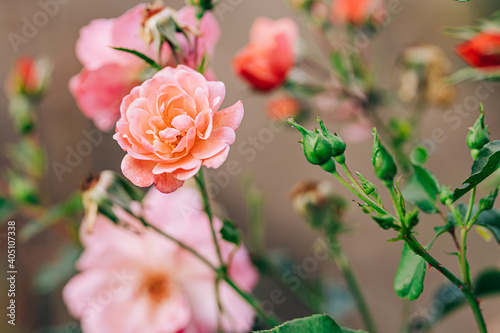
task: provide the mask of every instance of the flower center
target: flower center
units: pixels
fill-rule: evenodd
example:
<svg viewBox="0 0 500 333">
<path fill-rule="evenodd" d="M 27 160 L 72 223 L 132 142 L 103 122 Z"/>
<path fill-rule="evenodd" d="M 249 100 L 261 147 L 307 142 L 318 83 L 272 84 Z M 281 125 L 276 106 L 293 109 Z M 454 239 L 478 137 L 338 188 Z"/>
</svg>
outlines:
<svg viewBox="0 0 500 333">
<path fill-rule="evenodd" d="M 169 278 L 165 273 L 160 273 L 156 272 L 154 273 L 149 273 L 145 276 L 141 286 L 141 290 L 146 293 L 153 303 L 157 304 L 161 302 L 170 296 L 171 292 L 171 282 Z"/>
</svg>

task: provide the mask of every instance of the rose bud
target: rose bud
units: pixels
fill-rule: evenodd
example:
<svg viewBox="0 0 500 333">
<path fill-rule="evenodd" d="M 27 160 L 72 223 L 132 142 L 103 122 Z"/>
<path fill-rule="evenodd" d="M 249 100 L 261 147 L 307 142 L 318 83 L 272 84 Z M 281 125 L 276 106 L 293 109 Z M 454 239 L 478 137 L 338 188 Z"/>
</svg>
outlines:
<svg viewBox="0 0 500 333">
<path fill-rule="evenodd" d="M 330 142 L 332 144 L 333 150 L 332 156 L 337 157 L 343 155 L 346 149 L 346 145 L 344 141 L 336 134 L 332 134 L 332 133 L 328 131 L 320 117 L 318 116 L 317 120 L 322 130 L 323 134 Z"/>
<path fill-rule="evenodd" d="M 477 68 L 488 71 L 489 70 L 498 70 L 500 67 L 500 32 L 496 31 L 483 31 L 474 36 L 473 38 L 457 46 L 455 51 L 459 56 L 471 66 Z"/>
<path fill-rule="evenodd" d="M 298 100 L 292 97 L 280 96 L 274 98 L 270 100 L 267 106 L 267 115 L 270 119 L 280 121 L 284 121 L 291 117 L 296 117 L 300 112 L 300 104 Z"/>
<path fill-rule="evenodd" d="M 303 138 L 301 142 L 304 152 L 306 158 L 308 162 L 314 165 L 323 165 L 331 161 L 331 159 L 333 156 L 333 148 L 331 142 L 321 133 L 308 130 L 303 127 L 295 122 L 292 118 L 288 119 L 288 123 L 294 127 L 301 132 Z"/>
<path fill-rule="evenodd" d="M 485 125 L 484 120 L 484 111 L 481 105 L 480 115 L 473 126 L 469 128 L 469 131 L 466 140 L 467 145 L 470 149 L 475 150 L 481 150 L 485 144 L 490 143 L 489 133 Z"/>
<path fill-rule="evenodd" d="M 8 97 L 12 97 L 19 94 L 25 95 L 29 97 L 40 97 L 45 91 L 48 85 L 51 71 L 51 67 L 50 62 L 46 59 L 35 59 L 29 56 L 25 56 L 17 59 L 13 65 L 5 83 L 5 89 Z"/>
</svg>

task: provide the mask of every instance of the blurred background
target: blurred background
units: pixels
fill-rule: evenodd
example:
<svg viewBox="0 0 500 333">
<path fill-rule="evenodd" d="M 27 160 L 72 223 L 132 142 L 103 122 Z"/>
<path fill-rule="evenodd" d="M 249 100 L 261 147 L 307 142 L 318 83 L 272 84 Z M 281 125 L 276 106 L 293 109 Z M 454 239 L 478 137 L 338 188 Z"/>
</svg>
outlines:
<svg viewBox="0 0 500 333">
<path fill-rule="evenodd" d="M 230 64 L 235 53 L 247 43 L 249 28 L 256 17 L 264 15 L 273 18 L 292 16 L 299 20 L 283 0 L 221 0 L 228 7 L 216 14 L 223 30 L 213 66 L 219 80 L 225 82 L 227 89 L 226 106 L 240 99 L 244 101 L 246 114 L 228 159 L 237 161 L 242 171 L 226 180 L 225 165 L 211 173 L 213 179 L 228 185 L 216 193 L 216 198 L 239 225 L 244 226 L 247 217 L 241 178 L 253 177 L 255 184 L 265 195 L 268 248 L 289 252 L 298 263 L 312 255 L 312 245 L 318 237 L 292 209 L 289 199 L 289 191 L 301 179 L 328 179 L 328 175 L 306 162 L 298 144 L 298 132 L 283 127 L 263 133 L 262 129 L 273 128 L 265 114 L 266 97 L 254 94 L 233 75 Z M 46 199 L 51 202 L 62 200 L 75 190 L 85 173 L 109 169 L 118 171 L 124 154 L 109 133 L 73 171 L 63 175 L 63 181 L 59 181 L 51 166 L 54 161 L 64 162 L 69 147 L 74 149 L 84 137 L 83 130 L 93 130 L 93 124 L 81 114 L 68 90 L 68 79 L 82 69 L 75 56 L 74 47 L 80 28 L 96 18 L 117 17 L 139 2 L 135 0 L 62 0 L 57 13 L 15 52 L 7 37 L 9 32 L 20 34 L 24 21 L 41 10 L 39 1 L 17 0 L 1 0 L 0 5 L 0 80 L 4 78 L 14 58 L 25 54 L 48 57 L 55 65 L 49 94 L 43 102 L 39 121 L 41 140 L 48 152 L 47 165 Z M 378 82 L 386 88 L 397 88 L 398 76 L 395 66 L 402 49 L 417 42 L 440 45 L 450 58 L 455 69 L 464 66 L 453 52 L 453 47 L 460 41 L 443 35 L 442 27 L 465 25 L 500 9 L 498 1 L 479 0 L 463 3 L 450 0 L 390 1 L 401 5 L 402 12 L 391 17 L 390 24 L 370 44 Z M 398 332 L 403 304 L 393 290 L 393 279 L 399 260 L 402 244 L 387 243 L 394 235 L 381 229 L 352 205 L 345 219 L 352 228 L 341 240 L 359 276 L 381 332 Z M 6 324 L 5 315 L 0 322 L 0 332 L 70 332 L 75 323 L 67 313 L 58 290 L 48 293 L 35 292 L 32 281 L 42 262 L 55 261 L 61 237 L 55 231 L 46 231 L 27 242 L 18 242 L 17 323 L 15 328 Z M 456 188 L 470 173 L 470 155 L 464 144 L 467 129 L 476 119 L 469 113 L 456 130 L 445 120 L 443 111 L 432 110 L 424 115 L 422 138 L 431 138 L 437 129 L 443 138 L 436 143 L 428 165 L 443 183 Z M 486 243 L 475 233 L 471 233 L 469 249 L 473 275 L 485 267 L 500 265 L 500 250 L 495 242 Z M 373 179 L 371 167 L 371 140 L 349 145 L 346 154 L 350 167 Z M 475 325 L 470 308 L 463 308 L 440 324 L 435 332 L 475 332 Z M 500 139 L 499 86 L 495 86 L 493 94 L 483 101 L 492 138 Z M 425 311 L 434 291 L 445 279 L 432 269 L 426 278 L 424 294 L 414 305 L 412 312 Z M 3 92 L 0 96 L 0 144 L 17 140 L 8 115 L 6 98 Z M 433 249 L 433 253 L 447 266 L 457 268 L 455 256 L 446 255 L 453 249 L 450 237 L 443 237 Z M 276 306 L 275 311 L 284 319 L 310 314 L 290 296 L 284 303 Z M 500 332 L 500 301 L 485 300 L 482 307 L 493 332 Z M 342 284 L 342 278 L 331 262 L 321 262 L 319 268 L 310 274 L 312 278 L 317 275 L 326 276 Z M 7 306 L 5 271 L 6 256 L 1 254 L 0 309 Z M 463 104 L 480 83 L 459 84 L 456 104 Z M 424 242 L 432 237 L 432 227 L 439 224 L 438 218 L 428 217 L 420 223 L 425 226 L 419 236 Z M 348 315 L 342 319 L 343 324 L 361 327 L 357 315 Z M 270 287 L 265 284 L 256 292 L 261 299 L 268 299 Z M 184 2 L 167 0 L 165 4 L 179 9 Z M 0 170 L 9 164 L 3 153 L 0 157 Z M 7 251 L 5 239 L 0 238 L 1 252 Z M 350 193 L 337 186 L 339 192 L 351 199 Z M 308 33 L 303 30 L 304 40 L 310 40 Z M 329 124 L 332 130 L 338 130 L 337 124 Z M 5 224 L 0 231 L 5 235 Z M 24 221 L 18 221 L 18 229 Z"/>
</svg>

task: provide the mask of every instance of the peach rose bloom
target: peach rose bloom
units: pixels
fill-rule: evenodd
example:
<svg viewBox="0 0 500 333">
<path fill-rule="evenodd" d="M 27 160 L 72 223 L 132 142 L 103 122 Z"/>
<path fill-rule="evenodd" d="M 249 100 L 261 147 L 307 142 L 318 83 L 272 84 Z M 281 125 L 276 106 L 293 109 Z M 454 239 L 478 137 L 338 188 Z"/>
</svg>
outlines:
<svg viewBox="0 0 500 333">
<path fill-rule="evenodd" d="M 281 121 L 285 121 L 288 118 L 297 116 L 300 112 L 300 104 L 298 100 L 292 97 L 280 96 L 271 99 L 268 103 L 267 110 L 267 114 L 270 119 Z"/>
<path fill-rule="evenodd" d="M 225 85 L 221 82 L 208 80 L 201 74 L 188 67 L 181 65 L 176 68 L 168 67 L 158 72 L 154 77 L 135 88 L 125 97 L 121 106 L 121 117 L 117 123 L 114 138 L 127 153 L 122 162 L 122 173 L 137 186 L 146 187 L 154 183 L 155 187 L 162 192 L 167 193 L 172 192 L 182 186 L 185 180 L 194 176 L 202 166 L 210 168 L 218 168 L 227 158 L 231 144 L 235 141 L 235 131 L 239 126 L 244 113 L 243 105 L 241 101 L 223 110 L 218 111 L 225 97 Z"/>
<path fill-rule="evenodd" d="M 333 0 L 331 11 L 331 21 L 337 25 L 342 25 L 349 23 L 353 25 L 362 26 L 371 19 L 378 23 L 382 23 L 385 15 L 384 11 L 385 7 L 384 2 L 380 0 Z"/>
<path fill-rule="evenodd" d="M 97 19 L 81 29 L 79 38 L 76 45 L 76 55 L 84 67 L 80 73 L 71 78 L 69 85 L 71 91 L 84 115 L 94 121 L 96 127 L 104 131 L 113 128 L 120 115 L 120 105 L 122 100 L 135 86 L 139 85 L 147 78 L 151 76 L 149 66 L 141 59 L 134 55 L 121 51 L 114 50 L 110 47 L 120 47 L 135 50 L 146 55 L 161 65 L 176 64 L 170 48 L 164 43 L 161 53 L 161 59 L 158 58 L 157 45 L 147 43 L 141 35 L 144 19 L 148 10 L 146 4 L 139 4 L 118 18 L 110 19 Z M 195 47 L 193 34 L 188 34 L 189 42 L 181 32 L 176 34 L 185 56 L 183 62 L 190 66 L 196 67 L 205 53 L 210 58 L 220 35 L 218 23 L 212 14 L 207 13 L 198 24 L 194 7 L 186 6 L 177 12 L 167 9 L 176 15 L 177 22 L 189 31 L 196 31 L 197 37 L 197 43 Z"/>
<path fill-rule="evenodd" d="M 217 330 L 219 312 L 216 299 L 215 282 L 216 276 L 212 269 L 191 254 L 151 229 L 146 229 L 137 221 L 125 216 L 121 219 L 129 225 L 131 230 L 119 227 L 103 217 L 99 217 L 93 233 L 87 234 L 85 226 L 81 227 L 81 238 L 85 249 L 76 264 L 79 271 L 63 289 L 63 298 L 71 315 L 80 320 L 84 333 L 118 332 L 123 333 L 149 332 L 154 333 L 211 333 Z M 154 189 L 150 190 L 143 202 L 145 218 L 153 225 L 177 238 L 205 256 L 215 266 L 218 260 L 212 238 L 207 215 L 203 210 L 199 191 L 187 187 L 172 194 L 162 194 Z M 251 329 L 255 315 L 253 309 L 226 283 L 220 282 L 220 293 L 223 312 L 221 319 L 223 332 L 247 332 Z M 229 264 L 228 271 L 230 277 L 244 292 L 250 292 L 259 278 L 244 247 L 240 247 Z M 218 238 L 223 258 L 227 262 L 235 249 L 233 245 Z M 222 222 L 216 218 L 215 223 L 217 228 L 221 228 Z"/>
<path fill-rule="evenodd" d="M 238 75 L 258 90 L 265 91 L 271 90 L 282 85 L 286 79 L 289 72 L 293 67 L 295 63 L 299 34 L 297 25 L 292 19 L 288 18 L 279 19 L 274 21 L 264 17 L 260 17 L 255 20 L 250 31 L 250 42 L 237 54 L 233 60 L 233 68 Z"/>
</svg>

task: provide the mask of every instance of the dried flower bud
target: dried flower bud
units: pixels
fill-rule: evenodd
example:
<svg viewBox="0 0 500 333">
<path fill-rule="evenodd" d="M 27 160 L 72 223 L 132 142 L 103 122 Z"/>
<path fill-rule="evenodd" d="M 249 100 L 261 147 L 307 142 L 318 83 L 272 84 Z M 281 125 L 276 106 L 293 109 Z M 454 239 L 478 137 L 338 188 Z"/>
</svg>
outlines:
<svg viewBox="0 0 500 333">
<path fill-rule="evenodd" d="M 373 130 L 374 136 L 374 140 L 372 154 L 372 163 L 374 167 L 376 176 L 380 179 L 388 183 L 392 183 L 397 173 L 397 167 L 394 159 L 386 149 L 381 143 L 376 129 Z"/>
<path fill-rule="evenodd" d="M 483 146 L 490 142 L 489 133 L 485 125 L 484 120 L 484 111 L 482 105 L 481 106 L 480 115 L 473 126 L 469 128 L 469 132 L 467 136 L 466 141 L 468 147 L 473 150 L 479 150 L 483 148 Z"/>
<path fill-rule="evenodd" d="M 446 83 L 445 79 L 449 75 L 451 66 L 449 61 L 443 51 L 439 48 L 432 45 L 423 44 L 413 46 L 406 49 L 402 55 L 403 69 L 401 76 L 401 84 L 399 92 L 400 98 L 406 102 L 412 102 L 420 98 L 424 98 L 430 105 L 447 106 L 451 104 L 455 97 L 455 89 Z"/>
<path fill-rule="evenodd" d="M 119 208 L 131 213 L 133 202 L 139 202 L 143 200 L 144 193 L 132 185 L 126 180 L 116 173 L 111 171 L 104 171 L 97 175 L 90 174 L 84 181 L 81 186 L 83 204 L 85 209 L 85 216 L 84 220 L 87 226 L 87 230 L 91 233 L 96 220 L 97 214 L 101 213 L 112 221 L 117 223 L 119 219 L 115 214 L 115 209 Z"/>
<path fill-rule="evenodd" d="M 322 133 L 309 131 L 300 125 L 295 122 L 292 118 L 289 118 L 288 121 L 291 125 L 301 132 L 303 138 L 301 143 L 304 151 L 305 156 L 308 162 L 314 165 L 322 165 L 332 160 L 333 148 L 331 143 Z"/>
<path fill-rule="evenodd" d="M 292 190 L 290 194 L 294 209 L 307 220 L 311 224 L 313 228 L 319 229 L 324 228 L 328 233 L 340 230 L 342 217 L 347 206 L 343 198 L 335 194 L 333 187 L 330 182 L 324 181 L 319 181 L 306 180 L 298 183 Z"/>
</svg>

